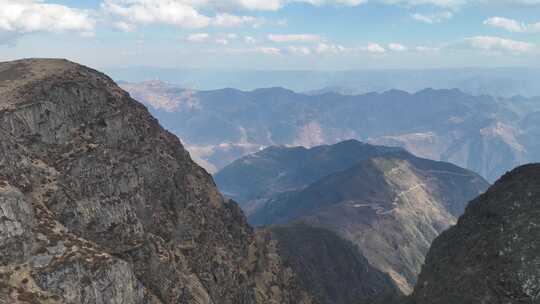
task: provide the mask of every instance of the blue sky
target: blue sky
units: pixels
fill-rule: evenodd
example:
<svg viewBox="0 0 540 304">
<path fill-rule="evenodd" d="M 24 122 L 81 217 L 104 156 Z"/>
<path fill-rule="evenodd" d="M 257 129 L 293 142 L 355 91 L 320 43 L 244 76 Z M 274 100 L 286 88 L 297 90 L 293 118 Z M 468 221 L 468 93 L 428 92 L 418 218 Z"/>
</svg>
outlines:
<svg viewBox="0 0 540 304">
<path fill-rule="evenodd" d="M 393 68 L 540 66 L 540 0 L 84 0 L 0 0 L 0 61 L 28 57 L 63 57 L 99 68 L 142 66 L 243 69 L 320 69 L 327 70 Z"/>
</svg>

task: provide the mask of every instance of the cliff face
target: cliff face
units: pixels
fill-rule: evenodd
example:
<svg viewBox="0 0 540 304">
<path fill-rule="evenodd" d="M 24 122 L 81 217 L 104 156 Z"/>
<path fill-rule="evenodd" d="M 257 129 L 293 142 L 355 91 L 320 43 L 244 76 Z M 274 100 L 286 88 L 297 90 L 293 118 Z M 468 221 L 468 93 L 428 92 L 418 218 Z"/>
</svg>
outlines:
<svg viewBox="0 0 540 304">
<path fill-rule="evenodd" d="M 235 203 L 223 199 L 208 174 L 194 163 L 177 138 L 163 129 L 144 107 L 132 99 L 106 76 L 93 70 L 62 60 L 25 60 L 0 64 L 0 253 L 0 302 L 83 303 L 309 303 L 307 295 L 295 287 L 293 272 L 282 267 L 275 243 L 266 234 L 255 235 L 246 223 L 244 216 Z"/>
<path fill-rule="evenodd" d="M 484 194 L 472 202 L 456 226 L 445 232 L 433 243 L 411 300 L 418 304 L 497 303 L 540 303 L 540 297 L 540 212 L 540 164 L 520 167 L 507 174 Z"/>
</svg>

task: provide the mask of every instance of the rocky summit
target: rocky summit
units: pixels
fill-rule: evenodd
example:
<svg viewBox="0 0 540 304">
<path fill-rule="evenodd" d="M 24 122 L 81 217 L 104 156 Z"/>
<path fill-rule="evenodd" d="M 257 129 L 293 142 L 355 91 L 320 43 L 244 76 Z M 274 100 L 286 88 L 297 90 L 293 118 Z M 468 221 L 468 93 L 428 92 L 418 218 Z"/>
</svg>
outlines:
<svg viewBox="0 0 540 304">
<path fill-rule="evenodd" d="M 456 226 L 445 232 L 433 243 L 412 298 L 416 304 L 452 304 L 485 303 L 495 304 L 540 303 L 540 217 L 540 164 L 522 166 L 507 174 L 484 194 L 472 202 Z"/>
<path fill-rule="evenodd" d="M 294 273 L 282 266 L 276 243 L 267 232 L 255 234 L 247 224 L 242 213 L 235 203 L 222 198 L 209 175 L 194 163 L 178 139 L 162 128 L 143 106 L 134 100 L 108 77 L 94 70 L 63 60 L 22 60 L 0 64 L 0 303 L 197 303 L 201 304 L 310 303 L 310 298 L 296 286 Z"/>
</svg>

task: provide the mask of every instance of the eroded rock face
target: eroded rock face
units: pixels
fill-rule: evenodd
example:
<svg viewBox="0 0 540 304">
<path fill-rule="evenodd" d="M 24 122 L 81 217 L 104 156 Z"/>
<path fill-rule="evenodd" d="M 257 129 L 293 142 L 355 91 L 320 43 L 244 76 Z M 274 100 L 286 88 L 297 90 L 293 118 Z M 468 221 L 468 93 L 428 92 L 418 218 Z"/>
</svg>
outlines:
<svg viewBox="0 0 540 304">
<path fill-rule="evenodd" d="M 412 298 L 418 304 L 428 303 L 432 304 L 485 303 L 540 303 L 540 295 L 540 164 L 520 167 L 507 174 L 484 194 L 472 202 L 456 226 L 445 232 L 433 243 Z"/>
<path fill-rule="evenodd" d="M 292 271 L 283 268 L 276 248 L 253 233 L 237 205 L 222 198 L 209 175 L 192 161 L 177 138 L 163 129 L 144 107 L 132 99 L 105 75 L 64 60 L 25 60 L 0 64 L 0 249 L 0 302 L 27 301 L 35 300 L 39 303 L 308 303 L 308 296 L 295 287 Z"/>
</svg>

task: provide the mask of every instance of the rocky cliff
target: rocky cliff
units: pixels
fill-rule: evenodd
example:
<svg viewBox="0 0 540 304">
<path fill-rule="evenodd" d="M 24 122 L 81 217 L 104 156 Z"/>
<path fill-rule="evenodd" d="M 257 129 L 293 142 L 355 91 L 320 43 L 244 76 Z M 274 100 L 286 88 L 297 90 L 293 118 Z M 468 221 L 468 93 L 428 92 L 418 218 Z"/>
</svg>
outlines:
<svg viewBox="0 0 540 304">
<path fill-rule="evenodd" d="M 295 303 L 309 303 L 308 295 L 296 288 L 292 271 L 284 268 L 277 253 L 277 246 L 268 233 L 254 235 L 237 205 L 222 198 L 209 175 L 193 162 L 176 137 L 162 128 L 143 106 L 134 100 L 105 75 L 91 69 L 63 60 L 23 60 L 0 64 L 0 303 L 198 303 L 202 304 Z"/>
<path fill-rule="evenodd" d="M 540 303 L 540 164 L 520 167 L 507 174 L 484 194 L 472 202 L 456 226 L 443 233 L 432 245 L 412 298 L 416 304 L 437 304 L 488 303 L 492 304 L 523 303 Z"/>
</svg>

